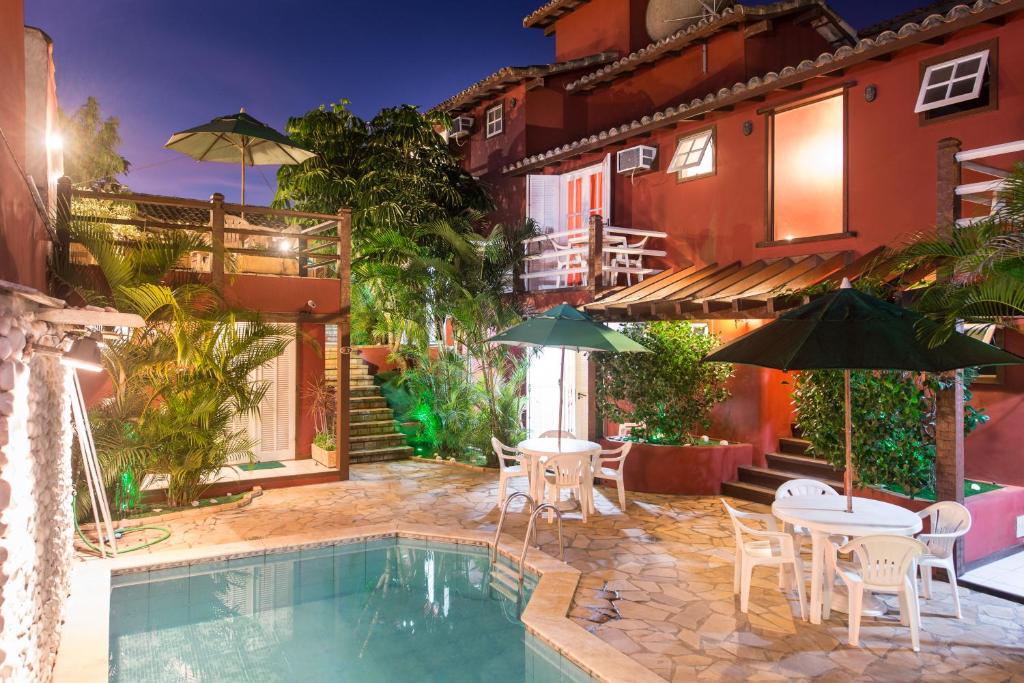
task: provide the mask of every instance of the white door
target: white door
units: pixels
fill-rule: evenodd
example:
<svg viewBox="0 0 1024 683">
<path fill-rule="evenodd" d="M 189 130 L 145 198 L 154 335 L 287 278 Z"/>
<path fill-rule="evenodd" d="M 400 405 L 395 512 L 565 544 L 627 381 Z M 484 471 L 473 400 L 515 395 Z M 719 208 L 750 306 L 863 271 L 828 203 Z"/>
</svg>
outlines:
<svg viewBox="0 0 1024 683">
<path fill-rule="evenodd" d="M 561 349 L 546 349 L 531 350 L 527 381 L 527 427 L 530 437 L 537 437 L 544 432 L 558 429 L 558 383 L 561 353 Z M 563 407 L 562 430 L 576 434 L 576 353 L 568 350 L 565 353 L 565 377 L 563 385 Z"/>
<path fill-rule="evenodd" d="M 249 428 L 249 435 L 256 443 L 254 451 L 258 460 L 265 461 L 295 459 L 295 446 L 296 344 L 293 340 L 286 348 L 283 354 L 261 367 L 253 373 L 253 381 L 268 381 L 268 389 L 260 405 L 259 415 L 250 417 Z M 284 325 L 289 329 L 294 332 L 294 325 Z"/>
</svg>

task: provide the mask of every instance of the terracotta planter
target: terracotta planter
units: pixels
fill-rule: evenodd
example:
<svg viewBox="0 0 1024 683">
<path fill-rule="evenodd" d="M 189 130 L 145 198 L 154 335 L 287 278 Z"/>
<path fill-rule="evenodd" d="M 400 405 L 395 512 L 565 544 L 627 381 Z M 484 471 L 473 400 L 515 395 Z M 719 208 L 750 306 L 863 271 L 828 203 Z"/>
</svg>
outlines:
<svg viewBox="0 0 1024 683">
<path fill-rule="evenodd" d="M 338 468 L 338 461 L 337 450 L 326 450 L 312 443 L 311 448 L 312 457 L 316 462 L 329 468 Z"/>
<path fill-rule="evenodd" d="M 738 466 L 753 464 L 753 445 L 744 443 L 724 445 L 692 446 L 670 446 L 635 442 L 625 462 L 624 483 L 626 490 L 635 492 L 685 495 L 720 495 L 722 482 L 736 480 Z M 618 448 L 622 442 L 602 438 L 602 444 L 607 448 Z"/>
</svg>

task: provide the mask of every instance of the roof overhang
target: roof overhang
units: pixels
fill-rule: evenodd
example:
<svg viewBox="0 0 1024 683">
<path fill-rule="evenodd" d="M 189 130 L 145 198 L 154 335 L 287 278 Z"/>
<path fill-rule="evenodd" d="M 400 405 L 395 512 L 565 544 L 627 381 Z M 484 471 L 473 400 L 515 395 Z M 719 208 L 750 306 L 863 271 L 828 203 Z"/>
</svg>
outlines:
<svg viewBox="0 0 1024 683">
<path fill-rule="evenodd" d="M 547 34 L 553 31 L 554 24 L 560 17 L 571 12 L 581 5 L 586 4 L 590 0 L 551 0 L 523 19 L 523 26 L 527 28 L 543 28 Z"/>
<path fill-rule="evenodd" d="M 81 307 L 68 306 L 64 300 L 49 296 L 33 288 L 16 283 L 0 280 L 0 294 L 8 295 L 42 309 L 35 316 L 37 320 L 70 327 L 142 327 L 146 324 L 142 317 L 136 314 L 119 312 L 115 309 L 91 306 Z"/>
<path fill-rule="evenodd" d="M 584 308 L 588 313 L 606 321 L 637 321 L 699 319 L 769 319 L 788 309 L 808 302 L 810 288 L 829 288 L 838 286 L 845 277 L 853 281 L 868 275 L 894 287 L 906 287 L 921 281 L 935 270 L 931 265 L 904 271 L 896 257 L 887 254 L 884 247 L 880 247 L 856 259 L 848 252 L 758 260 L 745 265 L 739 262 L 722 265 L 716 264 L 669 269 L 629 287 L 610 290 Z"/>
</svg>

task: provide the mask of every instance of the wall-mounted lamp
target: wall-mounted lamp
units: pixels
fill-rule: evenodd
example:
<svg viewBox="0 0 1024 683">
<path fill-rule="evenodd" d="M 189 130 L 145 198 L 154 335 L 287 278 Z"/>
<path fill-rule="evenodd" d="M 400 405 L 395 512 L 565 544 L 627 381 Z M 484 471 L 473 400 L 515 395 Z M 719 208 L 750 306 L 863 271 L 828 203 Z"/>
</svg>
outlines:
<svg viewBox="0 0 1024 683">
<path fill-rule="evenodd" d="M 872 84 L 865 87 L 864 93 L 864 97 L 866 101 L 870 103 L 876 101 L 878 93 L 878 89 L 876 85 Z"/>
<path fill-rule="evenodd" d="M 54 132 L 55 133 L 48 134 L 46 138 L 46 146 L 49 151 L 59 151 L 63 149 L 64 143 L 63 137 L 60 133 Z"/>
<path fill-rule="evenodd" d="M 744 136 L 749 136 L 753 133 L 754 125 L 751 120 L 745 120 L 742 126 L 742 129 Z"/>
<path fill-rule="evenodd" d="M 66 366 L 91 372 L 99 372 L 103 369 L 102 358 L 98 341 L 91 337 L 84 337 L 74 341 L 70 349 L 61 358 L 61 363 Z"/>
</svg>

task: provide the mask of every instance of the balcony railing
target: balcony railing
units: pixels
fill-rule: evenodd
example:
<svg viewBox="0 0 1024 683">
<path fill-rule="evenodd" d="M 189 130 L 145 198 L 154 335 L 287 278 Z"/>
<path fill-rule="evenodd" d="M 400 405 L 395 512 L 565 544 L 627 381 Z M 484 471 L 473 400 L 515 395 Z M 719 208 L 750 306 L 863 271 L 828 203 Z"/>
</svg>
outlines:
<svg viewBox="0 0 1024 683">
<path fill-rule="evenodd" d="M 990 159 L 1012 155 L 1010 161 L 1016 161 L 1024 151 L 1024 139 L 985 147 L 957 152 L 955 158 L 962 171 L 971 172 L 986 179 L 957 185 L 955 189 L 956 197 L 962 202 L 974 205 L 974 209 L 968 211 L 976 215 L 957 218 L 956 222 L 959 227 L 967 226 L 997 214 L 1002 207 L 998 196 L 1007 186 L 1006 180 L 1011 176 L 1011 169 L 992 165 Z"/>
<path fill-rule="evenodd" d="M 122 243 L 129 244 L 141 233 L 158 233 L 168 231 L 185 231 L 202 235 L 202 243 L 177 264 L 176 270 L 209 274 L 214 285 L 223 286 L 225 272 L 307 278 L 336 278 L 342 265 L 347 271 L 351 214 L 346 209 L 335 215 L 227 203 L 218 192 L 207 201 L 183 198 L 133 193 L 112 193 L 73 189 L 63 182 L 58 188 L 57 221 L 109 225 Z M 69 243 L 65 252 L 73 263 L 91 263 L 91 257 L 83 245 Z"/>
<path fill-rule="evenodd" d="M 661 231 L 604 225 L 600 216 L 594 216 L 585 228 L 548 233 L 530 239 L 525 242 L 527 253 L 525 270 L 519 276 L 526 291 L 536 291 L 558 289 L 614 286 L 623 283 L 630 284 L 662 270 L 649 266 L 648 260 L 666 256 L 666 252 L 659 248 L 668 234 Z"/>
</svg>

